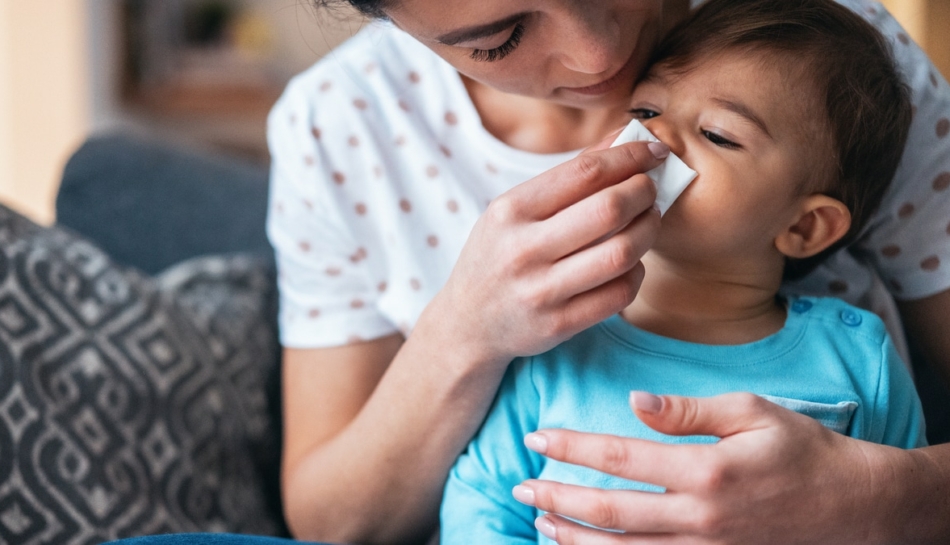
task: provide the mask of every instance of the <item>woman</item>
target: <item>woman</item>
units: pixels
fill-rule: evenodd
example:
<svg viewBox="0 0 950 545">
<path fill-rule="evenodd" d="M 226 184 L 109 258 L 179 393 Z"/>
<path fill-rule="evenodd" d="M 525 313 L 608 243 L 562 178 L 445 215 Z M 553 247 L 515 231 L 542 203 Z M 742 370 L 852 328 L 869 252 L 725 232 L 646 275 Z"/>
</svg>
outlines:
<svg viewBox="0 0 950 545">
<path fill-rule="evenodd" d="M 442 486 L 455 457 L 478 428 L 509 361 L 515 356 L 539 353 L 628 305 L 644 273 L 638 261 L 655 237 L 660 217 L 651 207 L 655 189 L 644 175 L 669 153 L 664 145 L 637 143 L 607 150 L 603 136 L 625 123 L 628 95 L 658 36 L 687 13 L 689 2 L 666 0 L 347 0 L 363 12 L 392 22 L 366 30 L 292 83 L 269 119 L 274 181 L 269 229 L 281 267 L 285 434 L 282 474 L 286 518 L 296 538 L 333 542 L 396 543 L 427 540 L 435 531 Z M 524 483 L 540 509 L 550 512 L 537 525 L 560 543 L 921 543 L 950 541 L 950 444 L 909 451 L 862 443 L 826 431 L 817 422 L 771 405 L 727 395 L 708 399 L 638 398 L 651 426 L 668 434 L 709 434 L 724 438 L 714 446 L 672 446 L 546 429 L 529 437 L 534 448 L 553 458 L 660 485 L 674 475 L 687 484 L 664 495 L 582 489 L 535 481 Z M 918 110 L 903 167 L 860 252 L 843 252 L 794 290 L 822 295 L 830 292 L 881 311 L 869 267 L 887 280 L 913 343 L 950 378 L 950 244 L 946 214 L 950 180 L 950 89 L 877 3 L 842 0 L 895 39 L 895 53 L 906 72 Z M 582 527 L 564 517 L 627 532 L 622 535 Z"/>
</svg>

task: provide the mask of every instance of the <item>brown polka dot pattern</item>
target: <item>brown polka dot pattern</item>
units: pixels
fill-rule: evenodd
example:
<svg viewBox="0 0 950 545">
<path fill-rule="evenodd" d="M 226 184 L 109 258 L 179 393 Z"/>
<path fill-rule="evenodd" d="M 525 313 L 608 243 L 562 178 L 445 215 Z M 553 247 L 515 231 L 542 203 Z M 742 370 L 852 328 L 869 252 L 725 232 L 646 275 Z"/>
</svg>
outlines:
<svg viewBox="0 0 950 545">
<path fill-rule="evenodd" d="M 401 199 L 399 204 L 400 208 L 403 212 L 407 213 L 411 212 L 412 208 L 411 202 L 405 199 Z"/>
<path fill-rule="evenodd" d="M 449 111 L 445 113 L 444 119 L 446 123 L 451 126 L 457 125 L 458 121 L 457 115 L 453 111 Z"/>
<path fill-rule="evenodd" d="M 275 209 L 278 214 L 283 214 L 284 210 L 284 204 L 279 202 L 275 205 Z"/>
<path fill-rule="evenodd" d="M 427 243 L 430 247 L 434 248 L 438 247 L 439 243 L 439 241 L 438 237 L 434 235 L 430 235 L 427 239 Z"/>
<path fill-rule="evenodd" d="M 943 138 L 950 134 L 950 119 L 946 118 L 941 118 L 937 123 L 935 128 L 936 134 L 938 138 Z"/>
<path fill-rule="evenodd" d="M 394 145 L 398 147 L 401 147 L 405 145 L 406 141 L 406 137 L 402 135 L 398 135 L 394 141 Z"/>
<path fill-rule="evenodd" d="M 903 219 L 909 218 L 913 214 L 915 210 L 915 206 L 911 203 L 905 203 L 898 209 L 898 216 Z"/>
<path fill-rule="evenodd" d="M 439 170 L 436 166 L 432 165 L 430 165 L 426 170 L 426 175 L 430 178 L 434 178 L 438 176 L 439 174 Z"/>
<path fill-rule="evenodd" d="M 337 277 L 341 275 L 343 270 L 337 267 L 328 267 L 325 272 L 327 276 L 333 277 Z"/>
<path fill-rule="evenodd" d="M 315 160 L 313 156 L 309 155 L 308 155 L 304 157 L 304 163 L 308 166 L 312 166 L 315 164 Z"/>
<path fill-rule="evenodd" d="M 338 185 L 343 185 L 346 180 L 346 176 L 341 172 L 337 171 L 332 174 L 333 181 Z"/>
<path fill-rule="evenodd" d="M 447 209 L 452 213 L 457 213 L 459 209 L 459 206 L 456 200 L 449 200 L 447 203 Z"/>
<path fill-rule="evenodd" d="M 377 291 L 381 293 L 383 293 L 387 291 L 388 286 L 387 282 L 383 281 L 385 282 L 380 282 L 377 287 Z"/>
<path fill-rule="evenodd" d="M 377 65 L 374 63 L 370 62 L 365 65 L 364 69 L 365 73 L 370 74 L 376 71 Z"/>
<path fill-rule="evenodd" d="M 444 145 L 440 145 L 440 150 L 443 155 L 447 158 L 451 158 L 452 157 L 452 153 L 450 149 Z"/>
<path fill-rule="evenodd" d="M 897 33 L 897 38 L 901 43 L 905 45 L 909 45 L 910 41 L 909 37 L 905 34 L 903 33 Z"/>
<path fill-rule="evenodd" d="M 941 172 L 934 180 L 932 186 L 935 191 L 944 191 L 950 187 L 950 172 Z"/>
<path fill-rule="evenodd" d="M 362 99 L 355 99 L 353 102 L 354 107 L 362 111 L 362 110 L 366 110 L 368 108 L 368 104 L 366 100 Z"/>
<path fill-rule="evenodd" d="M 320 139 L 322 135 L 322 131 L 318 127 L 314 127 L 311 129 L 311 133 L 314 138 L 318 140 Z"/>
<path fill-rule="evenodd" d="M 348 142 L 349 146 L 353 147 L 357 147 L 360 145 L 360 141 L 358 137 L 354 136 L 350 136 L 348 140 Z"/>
<path fill-rule="evenodd" d="M 296 125 L 297 120 L 297 116 L 294 114 L 292 114 L 289 118 L 289 123 L 292 125 Z"/>
<path fill-rule="evenodd" d="M 318 318 L 320 315 L 320 310 L 315 308 L 310 310 L 309 310 L 308 314 L 309 318 L 314 319 Z"/>
<path fill-rule="evenodd" d="M 411 83 L 415 84 L 420 83 L 421 79 L 420 75 L 416 72 L 414 71 L 410 71 L 408 75 L 408 78 Z"/>
<path fill-rule="evenodd" d="M 332 82 L 330 81 L 323 81 L 318 89 L 322 92 L 325 92 L 329 91 L 332 87 Z"/>
<path fill-rule="evenodd" d="M 493 175 L 498 174 L 498 169 L 491 163 L 486 163 L 485 167 L 488 172 Z"/>
<path fill-rule="evenodd" d="M 357 215 L 364 216 L 367 214 L 367 208 L 366 204 L 362 203 L 357 203 L 354 207 L 354 209 Z"/>
<path fill-rule="evenodd" d="M 889 245 L 881 249 L 881 253 L 884 257 L 891 258 L 896 257 L 901 254 L 901 248 L 896 245 Z"/>
<path fill-rule="evenodd" d="M 305 208 L 312 211 L 314 207 L 313 203 L 309 200 L 305 198 L 302 202 Z"/>
<path fill-rule="evenodd" d="M 404 100 L 399 100 L 398 103 L 399 108 L 404 111 L 408 113 L 411 112 L 411 108 L 409 104 Z"/>
<path fill-rule="evenodd" d="M 373 167 L 373 172 L 375 177 L 378 178 L 382 178 L 383 174 L 383 170 L 381 166 L 377 165 Z"/>
<path fill-rule="evenodd" d="M 305 241 L 301 241 L 298 245 L 301 251 L 306 253 L 307 252 L 311 251 L 311 246 L 309 242 Z"/>
<path fill-rule="evenodd" d="M 365 304 L 361 299 L 353 299 L 355 300 L 351 301 L 350 306 L 353 309 L 359 309 L 364 308 Z"/>
<path fill-rule="evenodd" d="M 414 278 L 410 279 L 410 285 L 411 289 L 415 291 L 419 291 L 421 288 L 421 283 L 418 279 Z"/>
<path fill-rule="evenodd" d="M 828 288 L 831 294 L 842 294 L 847 292 L 849 288 L 848 284 L 841 280 L 836 280 L 829 283 Z"/>
<path fill-rule="evenodd" d="M 899 293 L 903 292 L 903 286 L 899 281 L 895 279 L 891 279 L 889 283 L 890 283 L 891 287 L 894 291 L 894 292 Z"/>
<path fill-rule="evenodd" d="M 936 76 L 933 72 L 930 72 L 929 77 L 931 84 L 934 88 L 938 88 L 938 80 Z"/>
<path fill-rule="evenodd" d="M 925 271 L 936 271 L 940 266 L 940 260 L 938 256 L 931 256 L 921 261 L 920 268 Z"/>
<path fill-rule="evenodd" d="M 368 253 L 366 249 L 361 247 L 352 255 L 349 258 L 352 263 L 356 264 L 362 261 L 367 257 Z"/>
</svg>

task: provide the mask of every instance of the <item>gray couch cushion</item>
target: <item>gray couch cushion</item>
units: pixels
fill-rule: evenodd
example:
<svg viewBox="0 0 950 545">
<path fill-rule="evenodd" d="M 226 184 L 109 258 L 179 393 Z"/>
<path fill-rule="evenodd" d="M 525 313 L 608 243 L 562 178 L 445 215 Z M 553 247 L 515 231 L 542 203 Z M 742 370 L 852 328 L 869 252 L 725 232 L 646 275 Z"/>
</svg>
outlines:
<svg viewBox="0 0 950 545">
<path fill-rule="evenodd" d="M 279 426 L 265 390 L 276 387 L 277 345 L 272 319 L 274 299 L 269 267 L 254 259 L 240 257 L 199 259 L 177 266 L 154 280 L 114 264 L 101 250 L 64 229 L 39 227 L 5 208 L 0 208 L 0 543 L 95 543 L 120 537 L 165 532 L 212 531 L 272 534 L 284 533 L 278 505 L 271 502 L 278 458 Z"/>
<path fill-rule="evenodd" d="M 66 166 L 56 203 L 57 221 L 93 240 L 114 260 L 152 274 L 192 257 L 209 254 L 248 253 L 268 257 L 273 254 L 264 232 L 269 189 L 266 166 L 231 157 L 202 153 L 125 134 L 113 134 L 92 137 L 73 155 Z"/>
</svg>

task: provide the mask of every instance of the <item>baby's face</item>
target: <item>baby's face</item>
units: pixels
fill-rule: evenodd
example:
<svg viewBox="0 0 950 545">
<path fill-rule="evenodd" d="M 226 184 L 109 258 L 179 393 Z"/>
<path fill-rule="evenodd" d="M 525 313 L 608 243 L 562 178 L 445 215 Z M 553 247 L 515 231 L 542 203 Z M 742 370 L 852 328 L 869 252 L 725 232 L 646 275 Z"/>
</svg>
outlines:
<svg viewBox="0 0 950 545">
<path fill-rule="evenodd" d="M 830 133 L 811 83 L 786 66 L 778 66 L 771 56 L 754 53 L 727 53 L 696 62 L 687 72 L 677 75 L 659 65 L 635 89 L 631 104 L 632 114 L 699 175 L 664 216 L 660 237 L 653 249 L 657 252 L 701 262 L 712 260 L 735 263 L 745 257 L 752 264 L 765 252 L 774 251 L 774 239 L 790 221 L 800 203 L 830 169 Z"/>
</svg>

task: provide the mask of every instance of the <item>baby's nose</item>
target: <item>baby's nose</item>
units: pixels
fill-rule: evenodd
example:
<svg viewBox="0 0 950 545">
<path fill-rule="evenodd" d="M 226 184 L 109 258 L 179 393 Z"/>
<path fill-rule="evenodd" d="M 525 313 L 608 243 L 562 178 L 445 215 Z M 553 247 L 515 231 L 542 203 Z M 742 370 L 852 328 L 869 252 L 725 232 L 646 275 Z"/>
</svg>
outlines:
<svg viewBox="0 0 950 545">
<path fill-rule="evenodd" d="M 673 153 L 678 156 L 683 157 L 686 151 L 684 141 L 680 136 L 678 130 L 661 116 L 642 121 L 643 125 L 657 138 L 664 143 L 668 145 Z"/>
</svg>

